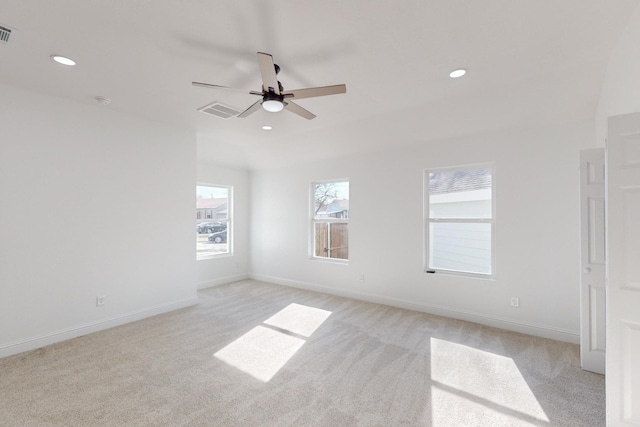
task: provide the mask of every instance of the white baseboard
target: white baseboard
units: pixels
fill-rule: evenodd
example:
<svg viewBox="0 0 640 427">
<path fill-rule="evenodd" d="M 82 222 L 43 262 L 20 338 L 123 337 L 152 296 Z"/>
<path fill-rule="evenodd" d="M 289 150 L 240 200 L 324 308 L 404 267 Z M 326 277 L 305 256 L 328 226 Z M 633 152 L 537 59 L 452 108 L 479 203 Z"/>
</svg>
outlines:
<svg viewBox="0 0 640 427">
<path fill-rule="evenodd" d="M 445 307 L 412 302 L 392 297 L 386 297 L 310 283 L 257 274 L 249 274 L 251 279 L 307 290 L 324 293 L 370 302 L 447 317 L 520 333 L 576 344 L 580 344 L 580 336 L 579 331 L 568 330 L 506 319 L 495 316 L 466 311 L 456 310 Z"/>
<path fill-rule="evenodd" d="M 197 289 L 199 290 L 231 283 L 242 280 L 245 280 L 250 278 L 249 274 L 245 273 L 219 278 L 214 280 L 210 280 L 197 283 Z"/>
<path fill-rule="evenodd" d="M 9 356 L 43 347 L 52 344 L 103 330 L 157 315 L 198 304 L 200 299 L 193 297 L 172 303 L 153 307 L 145 310 L 111 318 L 52 332 L 51 333 L 0 346 L 0 358 Z"/>
</svg>

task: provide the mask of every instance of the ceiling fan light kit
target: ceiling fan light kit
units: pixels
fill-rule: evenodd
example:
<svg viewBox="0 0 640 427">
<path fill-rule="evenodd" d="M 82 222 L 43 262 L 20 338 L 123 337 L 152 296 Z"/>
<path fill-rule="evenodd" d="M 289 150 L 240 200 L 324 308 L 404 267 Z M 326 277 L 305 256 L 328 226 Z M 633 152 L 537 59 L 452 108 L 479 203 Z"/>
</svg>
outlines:
<svg viewBox="0 0 640 427">
<path fill-rule="evenodd" d="M 271 99 L 266 99 L 268 100 L 263 100 L 262 105 L 263 109 L 269 112 L 278 112 L 284 109 L 284 105 L 282 101 Z"/>
<path fill-rule="evenodd" d="M 280 67 L 274 63 L 272 55 L 260 52 L 257 52 L 258 62 L 262 79 L 262 91 L 249 91 L 249 94 L 263 97 L 261 98 L 236 117 L 243 118 L 248 116 L 256 111 L 261 107 L 265 110 L 271 112 L 278 112 L 286 109 L 291 112 L 309 120 L 315 118 L 315 115 L 292 101 L 293 100 L 337 94 L 346 93 L 346 85 L 343 84 L 331 86 L 308 88 L 289 91 L 285 91 L 283 86 L 277 79 L 277 75 L 280 71 Z M 195 86 L 218 89 L 231 89 L 229 87 L 205 83 L 191 82 Z"/>
</svg>

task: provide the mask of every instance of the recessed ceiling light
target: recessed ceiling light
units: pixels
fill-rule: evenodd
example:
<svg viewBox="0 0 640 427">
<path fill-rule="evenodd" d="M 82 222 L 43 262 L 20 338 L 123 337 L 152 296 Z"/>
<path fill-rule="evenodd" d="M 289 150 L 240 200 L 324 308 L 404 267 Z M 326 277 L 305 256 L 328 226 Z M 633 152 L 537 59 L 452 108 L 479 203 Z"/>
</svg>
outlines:
<svg viewBox="0 0 640 427">
<path fill-rule="evenodd" d="M 51 59 L 60 64 L 67 66 L 75 66 L 76 62 L 70 58 L 58 55 L 51 55 Z"/>
<path fill-rule="evenodd" d="M 272 126 L 267 125 L 263 125 L 265 126 L 262 126 L 262 129 L 267 131 L 272 130 Z"/>
<path fill-rule="evenodd" d="M 458 78 L 464 76 L 466 73 L 466 69 L 458 69 L 451 71 L 449 75 L 452 78 Z"/>
</svg>

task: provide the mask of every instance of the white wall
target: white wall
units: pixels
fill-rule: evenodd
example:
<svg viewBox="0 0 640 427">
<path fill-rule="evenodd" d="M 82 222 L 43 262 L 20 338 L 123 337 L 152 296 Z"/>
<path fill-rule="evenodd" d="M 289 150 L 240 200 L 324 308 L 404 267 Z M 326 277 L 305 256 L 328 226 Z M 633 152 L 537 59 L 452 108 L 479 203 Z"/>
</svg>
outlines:
<svg viewBox="0 0 640 427">
<path fill-rule="evenodd" d="M 627 27 L 612 53 L 608 66 L 597 111 L 597 124 L 596 145 L 604 146 L 607 128 L 606 123 L 608 117 L 635 112 L 640 112 L 640 85 L 637 80 L 640 75 L 640 8 L 637 8 Z"/>
<path fill-rule="evenodd" d="M 226 255 L 208 259 L 198 260 L 196 269 L 198 289 L 206 288 L 247 278 L 249 267 L 249 228 L 250 206 L 250 192 L 249 171 L 239 168 L 231 168 L 200 162 L 197 166 L 197 175 L 198 183 L 218 185 L 233 186 L 233 256 Z M 195 203 L 195 184 L 193 190 Z"/>
<path fill-rule="evenodd" d="M 579 123 L 541 129 L 521 129 L 434 142 L 426 142 L 422 145 L 325 161 L 291 168 L 257 171 L 252 174 L 252 277 L 273 282 L 359 298 L 466 319 L 509 329 L 575 342 L 579 341 L 579 150 L 593 145 L 593 123 Z M 495 161 L 496 168 L 496 279 L 491 281 L 423 273 L 423 173 L 424 169 Z M 309 260 L 309 182 L 336 178 L 350 178 L 350 257 L 348 266 Z M 520 297 L 520 308 L 510 308 L 510 296 Z"/>
<path fill-rule="evenodd" d="M 80 104 L 7 86 L 0 86 L 0 250 L 0 357 L 196 302 L 195 255 L 193 223 L 196 152 L 195 134 L 132 118 L 100 106 Z M 106 295 L 105 307 L 96 307 L 96 295 Z"/>
</svg>

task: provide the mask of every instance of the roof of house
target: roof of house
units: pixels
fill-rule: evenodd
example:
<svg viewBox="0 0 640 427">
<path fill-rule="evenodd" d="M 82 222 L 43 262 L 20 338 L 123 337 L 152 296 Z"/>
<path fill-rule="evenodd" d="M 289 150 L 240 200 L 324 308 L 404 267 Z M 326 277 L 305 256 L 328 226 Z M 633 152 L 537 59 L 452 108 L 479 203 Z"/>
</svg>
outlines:
<svg viewBox="0 0 640 427">
<path fill-rule="evenodd" d="M 226 206 L 228 199 L 226 198 L 196 198 L 196 209 L 222 209 L 226 208 Z"/>
<path fill-rule="evenodd" d="M 490 188 L 492 183 L 492 176 L 490 167 L 480 169 L 469 169 L 450 171 L 432 172 L 430 175 L 429 185 L 431 194 L 440 194 L 465 191 L 470 191 Z"/>
<path fill-rule="evenodd" d="M 335 199 L 329 204 L 324 208 L 318 211 L 317 215 L 327 215 L 349 210 L 349 199 Z"/>
<path fill-rule="evenodd" d="M 347 199 L 336 199 L 327 207 L 326 212 L 328 213 L 332 213 L 341 212 L 349 209 L 349 200 Z"/>
</svg>

